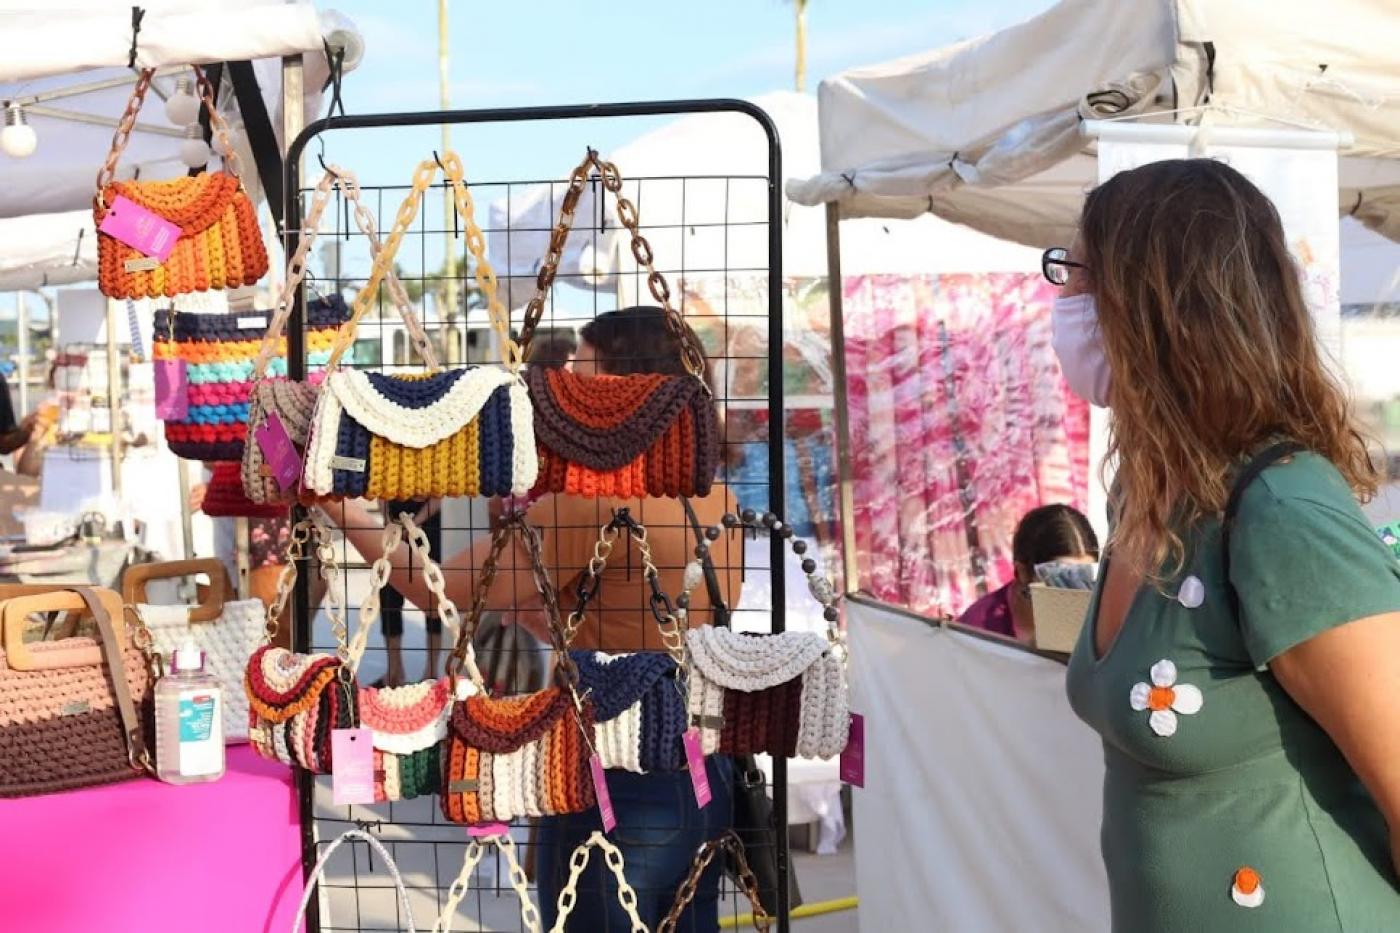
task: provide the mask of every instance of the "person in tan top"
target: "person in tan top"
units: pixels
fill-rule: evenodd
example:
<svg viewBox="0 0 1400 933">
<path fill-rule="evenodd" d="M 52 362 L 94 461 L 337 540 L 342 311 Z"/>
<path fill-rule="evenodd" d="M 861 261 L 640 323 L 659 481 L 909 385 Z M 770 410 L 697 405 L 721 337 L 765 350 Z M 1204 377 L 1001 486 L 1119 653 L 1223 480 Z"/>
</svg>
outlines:
<svg viewBox="0 0 1400 933">
<path fill-rule="evenodd" d="M 688 773 L 609 771 L 608 780 L 629 884 L 637 891 L 639 916 L 651 928 L 666 914 L 700 844 L 719 835 L 733 823 L 733 768 L 728 758 L 716 755 L 706 759 L 713 799 L 703 810 L 696 807 Z M 577 585 L 595 551 L 601 528 L 624 506 L 646 529 L 663 591 L 674 599 L 680 594 L 685 565 L 695 557 L 696 532 L 680 499 L 592 499 L 550 494 L 529 505 L 527 519 L 542 531 L 545 561 L 565 616 L 575 607 Z M 657 651 L 664 647 L 650 607 L 651 591 L 643 577 L 635 543 L 623 536 L 611 552 L 598 589 L 571 647 L 612 652 Z M 581 328 L 579 348 L 570 365 L 580 373 L 622 375 L 641 373 L 683 374 L 678 343 L 668 331 L 661 308 L 638 307 L 602 314 Z M 538 881 L 545 926 L 554 924 L 557 895 L 567 875 L 570 852 L 601 824 L 596 807 L 584 813 L 541 820 L 538 842 Z M 507 613 L 543 641 L 549 638 L 525 547 L 518 540 L 503 553 L 485 607 Z M 606 917 L 608 929 L 630 928 L 617 899 L 615 882 L 596 858 L 586 870 L 570 929 L 599 929 Z M 491 549 L 490 533 L 482 533 L 464 550 L 442 561 L 447 594 L 464 613 L 473 600 L 481 568 Z M 360 502 L 350 502 L 324 510 L 361 554 L 371 560 L 380 555 L 382 526 Z M 743 538 L 726 534 L 709 545 L 719 591 L 730 611 L 739 607 Z M 717 932 L 720 865 L 717 859 L 703 875 L 679 928 L 704 933 Z M 411 573 L 406 545 L 393 557 L 390 584 L 415 605 L 431 610 L 434 598 L 417 567 Z M 720 523 L 725 514 L 738 514 L 737 501 L 726 486 L 717 482 L 706 497 L 689 500 L 701 529 Z M 711 620 L 711 596 L 703 583 L 689 595 L 689 625 L 703 625 Z M 714 389 L 708 362 L 705 375 Z"/>
</svg>

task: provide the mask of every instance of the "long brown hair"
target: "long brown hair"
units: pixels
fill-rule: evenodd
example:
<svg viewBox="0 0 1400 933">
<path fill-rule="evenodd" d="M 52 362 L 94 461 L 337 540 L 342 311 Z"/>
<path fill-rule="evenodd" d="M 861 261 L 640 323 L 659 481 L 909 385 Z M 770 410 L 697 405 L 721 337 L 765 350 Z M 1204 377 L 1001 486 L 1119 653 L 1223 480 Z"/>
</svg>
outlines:
<svg viewBox="0 0 1400 933">
<path fill-rule="evenodd" d="M 1278 213 L 1268 198 L 1239 172 L 1214 159 L 1157 161 L 1115 176 L 1089 193 L 1081 218 L 1080 251 L 1099 310 L 1101 337 L 1110 368 L 1111 437 L 1104 468 L 1116 463 L 1116 483 L 1122 505 L 1112 543 L 1158 583 L 1178 571 L 1186 554 L 1180 530 L 1223 510 L 1231 476 L 1241 461 L 1273 438 L 1294 439 L 1332 462 L 1360 497 L 1375 495 L 1378 479 L 1364 439 L 1356 428 L 1346 395 L 1321 358 L 1312 321 Z"/>
</svg>

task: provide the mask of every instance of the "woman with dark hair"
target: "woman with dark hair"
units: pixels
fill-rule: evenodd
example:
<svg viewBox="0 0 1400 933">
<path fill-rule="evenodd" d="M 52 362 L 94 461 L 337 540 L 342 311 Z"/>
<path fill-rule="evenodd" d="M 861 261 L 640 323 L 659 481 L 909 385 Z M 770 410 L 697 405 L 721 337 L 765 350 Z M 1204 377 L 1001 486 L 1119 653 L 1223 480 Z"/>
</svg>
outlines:
<svg viewBox="0 0 1400 933">
<path fill-rule="evenodd" d="M 608 772 L 608 785 L 618 825 L 610 836 L 623 851 L 628 881 L 638 893 L 640 918 L 651 928 L 665 916 L 700 844 L 722 833 L 732 822 L 732 765 L 728 758 L 716 755 L 706 758 L 713 798 L 705 809 L 697 808 L 688 772 Z M 645 526 L 664 592 L 680 593 L 684 568 L 695 546 L 693 528 L 680 499 L 583 498 L 550 494 L 529 505 L 528 520 L 543 532 L 545 561 L 562 599 L 573 593 L 594 552 L 600 529 L 623 506 Z M 668 330 L 663 310 L 655 307 L 635 307 L 604 313 L 584 325 L 571 367 L 582 374 L 624 375 L 642 373 L 685 375 L 678 339 Z M 631 542 L 616 546 L 572 647 L 610 652 L 656 651 L 665 648 L 649 608 L 649 590 L 639 571 Z M 538 844 L 537 877 L 545 926 L 554 923 L 557 895 L 568 877 L 570 853 L 602 824 L 595 807 L 585 813 L 541 820 Z M 516 621 L 545 642 L 547 635 L 524 546 L 519 543 L 505 554 L 486 598 L 486 608 L 514 614 Z M 569 925 L 574 930 L 630 929 L 616 895 L 616 885 L 600 859 L 590 860 Z M 460 607 L 470 605 L 491 540 L 484 534 L 463 551 L 443 561 L 447 592 Z M 683 914 L 679 929 L 704 933 L 717 932 L 720 864 L 718 859 L 703 875 L 691 906 Z M 361 555 L 376 555 L 380 546 L 380 527 L 360 503 L 328 509 Z M 724 537 L 710 545 L 721 594 L 731 610 L 738 605 L 742 543 Z M 417 606 L 430 607 L 433 599 L 421 573 L 410 574 L 406 548 L 399 549 L 389 582 Z M 726 486 L 716 482 L 708 496 L 689 500 L 701 527 L 709 527 L 738 508 Z M 709 595 L 702 586 L 690 597 L 689 624 L 706 624 L 712 615 Z M 706 379 L 714 386 L 706 360 Z"/>
<path fill-rule="evenodd" d="M 1117 467 L 1110 508 L 1113 525 L 1095 599 L 1069 666 L 1068 691 L 1074 710 L 1102 736 L 1105 762 L 1102 839 L 1115 932 L 1398 931 L 1400 831 L 1400 569 L 1359 509 L 1356 497 L 1374 494 L 1378 476 L 1344 393 L 1325 365 L 1278 212 L 1251 182 L 1223 162 L 1199 159 L 1156 162 L 1118 174 L 1088 194 L 1074 246 L 1046 252 L 1045 275 L 1063 288 L 1053 311 L 1053 342 L 1071 389 L 1110 412 L 1109 456 Z"/>
<path fill-rule="evenodd" d="M 1100 554 L 1097 538 L 1087 518 L 1073 507 L 1062 504 L 1051 504 L 1034 509 L 1024 515 L 1014 532 L 1012 545 L 1013 579 L 1004 586 L 988 594 L 969 607 L 957 621 L 962 624 L 980 628 L 1029 644 L 1035 639 L 1034 618 L 1029 585 L 1036 580 L 1036 566 L 1048 563 L 1096 563 Z"/>
</svg>

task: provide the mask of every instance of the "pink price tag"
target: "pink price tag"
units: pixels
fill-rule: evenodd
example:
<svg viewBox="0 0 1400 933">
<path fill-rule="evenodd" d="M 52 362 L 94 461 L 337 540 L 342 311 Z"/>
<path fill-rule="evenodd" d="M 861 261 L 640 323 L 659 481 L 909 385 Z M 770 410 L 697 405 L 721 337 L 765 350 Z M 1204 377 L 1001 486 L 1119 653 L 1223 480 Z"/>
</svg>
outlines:
<svg viewBox="0 0 1400 933">
<path fill-rule="evenodd" d="M 850 717 L 850 724 L 848 742 L 840 757 L 839 777 L 842 782 L 864 788 L 865 778 L 864 753 L 864 715 L 852 713 Z"/>
<path fill-rule="evenodd" d="M 470 838 L 490 838 L 508 835 L 509 828 L 507 824 L 498 822 L 488 823 L 471 824 L 466 828 Z"/>
<path fill-rule="evenodd" d="M 333 804 L 338 805 L 365 804 L 374 803 L 374 781 L 373 734 L 369 728 L 353 729 L 334 729 L 331 734 L 332 754 Z"/>
<path fill-rule="evenodd" d="M 155 403 L 157 418 L 168 421 L 182 421 L 188 417 L 188 388 L 186 363 L 181 360 L 161 359 L 154 361 Z"/>
<path fill-rule="evenodd" d="M 175 246 L 182 228 L 119 194 L 114 199 L 98 229 L 102 232 L 148 256 L 164 262 Z"/>
<path fill-rule="evenodd" d="M 610 832 L 616 827 L 617 823 L 606 781 L 605 772 L 599 755 L 595 752 L 590 759 L 590 766 L 597 804 L 600 814 L 604 832 Z"/>
<path fill-rule="evenodd" d="M 683 743 L 688 767 L 698 808 L 703 808 L 713 799 L 708 777 L 700 731 L 696 728 L 690 728 L 683 734 Z"/>
<path fill-rule="evenodd" d="M 277 412 L 268 412 L 265 423 L 255 430 L 256 440 L 264 456 L 265 463 L 282 491 L 292 489 L 297 483 L 301 472 L 302 460 Z"/>
</svg>

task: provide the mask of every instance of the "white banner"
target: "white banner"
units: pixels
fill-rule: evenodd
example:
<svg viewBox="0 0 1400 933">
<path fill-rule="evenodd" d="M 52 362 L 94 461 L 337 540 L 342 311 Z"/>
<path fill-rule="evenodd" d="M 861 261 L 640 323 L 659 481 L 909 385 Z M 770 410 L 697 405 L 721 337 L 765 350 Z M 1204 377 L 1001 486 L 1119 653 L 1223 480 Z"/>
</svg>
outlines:
<svg viewBox="0 0 1400 933">
<path fill-rule="evenodd" d="M 1099 846 L 1104 756 L 1099 738 L 1072 714 L 1065 694 L 1065 665 L 1021 649 L 922 620 L 905 612 L 853 599 L 847 601 L 854 711 L 865 715 L 866 787 L 854 791 L 859 923 L 862 933 L 909 931 L 1092 933 L 1109 930 L 1107 882 Z"/>
</svg>

